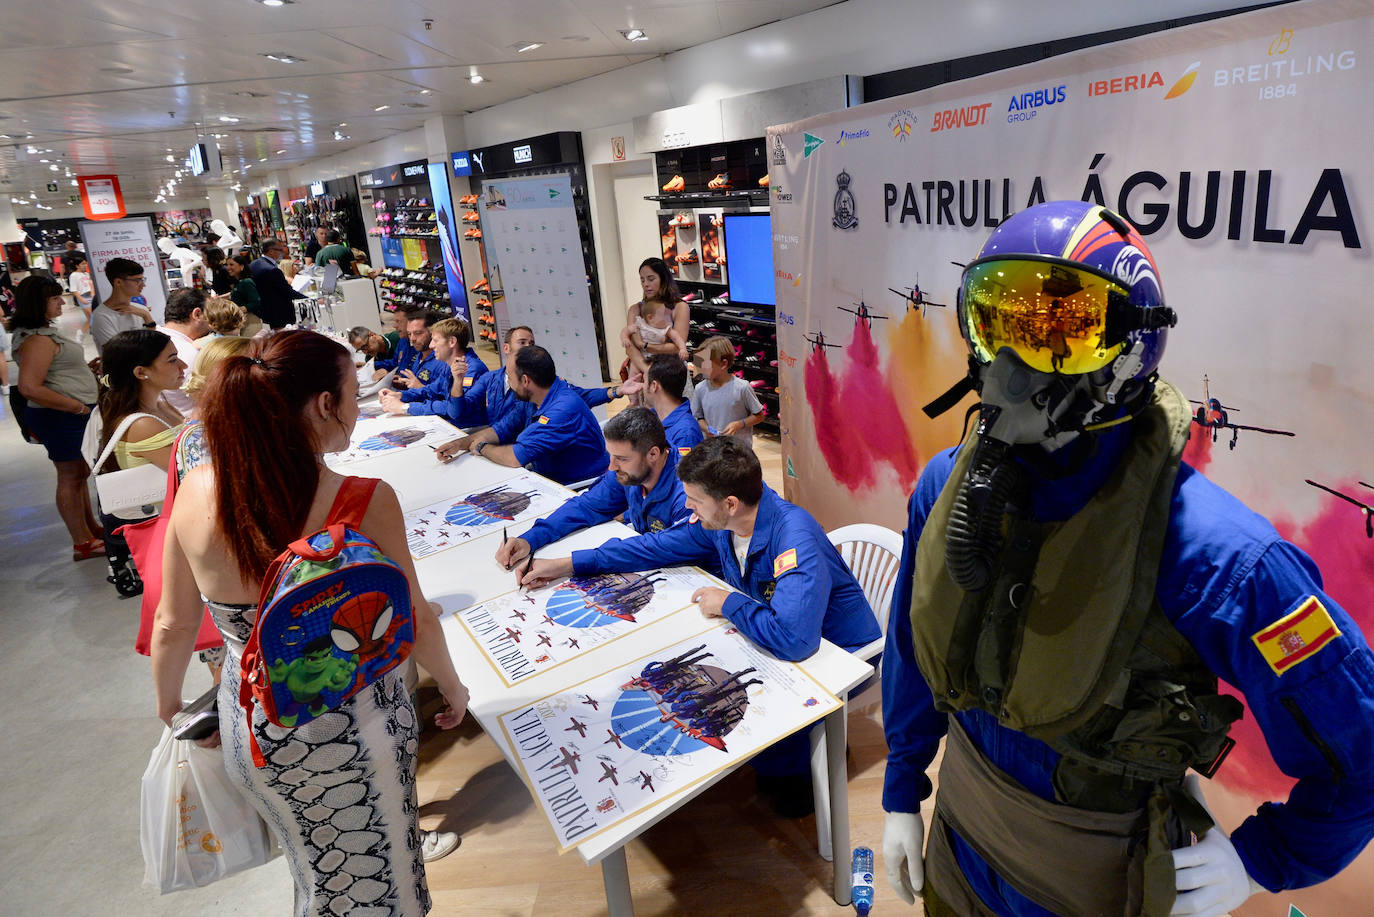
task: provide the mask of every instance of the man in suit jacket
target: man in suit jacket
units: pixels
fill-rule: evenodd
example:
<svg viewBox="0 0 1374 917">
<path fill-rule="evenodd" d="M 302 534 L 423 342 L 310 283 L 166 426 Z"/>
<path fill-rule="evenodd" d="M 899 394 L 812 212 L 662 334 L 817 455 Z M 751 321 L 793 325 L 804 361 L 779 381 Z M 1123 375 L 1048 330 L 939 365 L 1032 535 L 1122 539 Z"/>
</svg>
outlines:
<svg viewBox="0 0 1374 917">
<path fill-rule="evenodd" d="M 294 300 L 308 298 L 292 287 L 278 265 L 278 261 L 287 256 L 287 245 L 280 240 L 270 239 L 263 245 L 261 257 L 250 263 L 249 269 L 259 293 L 262 320 L 276 330 L 295 321 Z"/>
</svg>

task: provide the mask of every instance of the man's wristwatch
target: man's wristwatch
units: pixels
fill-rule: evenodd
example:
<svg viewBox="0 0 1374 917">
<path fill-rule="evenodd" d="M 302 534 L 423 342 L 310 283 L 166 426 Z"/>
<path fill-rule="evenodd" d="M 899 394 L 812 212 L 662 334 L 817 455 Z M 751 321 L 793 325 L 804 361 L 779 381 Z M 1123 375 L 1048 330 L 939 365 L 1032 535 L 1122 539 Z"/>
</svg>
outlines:
<svg viewBox="0 0 1374 917">
<path fill-rule="evenodd" d="M 621 395 L 619 385 L 614 385 L 608 388 L 608 395 L 611 400 L 618 399 Z"/>
<path fill-rule="evenodd" d="M 473 451 L 476 455 L 481 456 L 483 448 L 488 445 L 488 441 L 480 441 L 473 447 Z"/>
</svg>

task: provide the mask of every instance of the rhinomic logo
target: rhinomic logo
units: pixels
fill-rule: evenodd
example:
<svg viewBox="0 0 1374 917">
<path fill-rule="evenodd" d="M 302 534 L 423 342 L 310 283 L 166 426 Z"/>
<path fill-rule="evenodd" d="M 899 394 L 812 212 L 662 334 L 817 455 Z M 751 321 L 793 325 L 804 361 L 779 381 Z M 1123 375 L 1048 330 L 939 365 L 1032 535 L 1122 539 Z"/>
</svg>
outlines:
<svg viewBox="0 0 1374 917">
<path fill-rule="evenodd" d="M 1065 101 L 1067 88 L 1065 84 L 1021 93 L 1012 97 L 1009 104 L 1007 119 L 1008 123 L 1025 122 L 1035 118 L 1040 108 Z"/>
<path fill-rule="evenodd" d="M 773 138 L 772 154 L 772 165 L 785 165 L 787 161 L 786 149 L 780 134 L 775 134 Z"/>
<path fill-rule="evenodd" d="M 839 136 L 838 145 L 843 147 L 847 141 L 866 139 L 870 137 L 870 131 L 867 129 L 860 129 L 856 131 L 849 131 L 842 129 Z"/>
<path fill-rule="evenodd" d="M 894 138 L 899 142 L 904 142 L 909 138 L 917 120 L 915 115 L 910 109 L 904 109 L 889 117 L 888 126 Z"/>
<path fill-rule="evenodd" d="M 803 136 L 804 142 L 804 159 L 809 157 L 825 142 L 823 138 L 814 135 L 808 132 L 804 132 Z"/>
</svg>

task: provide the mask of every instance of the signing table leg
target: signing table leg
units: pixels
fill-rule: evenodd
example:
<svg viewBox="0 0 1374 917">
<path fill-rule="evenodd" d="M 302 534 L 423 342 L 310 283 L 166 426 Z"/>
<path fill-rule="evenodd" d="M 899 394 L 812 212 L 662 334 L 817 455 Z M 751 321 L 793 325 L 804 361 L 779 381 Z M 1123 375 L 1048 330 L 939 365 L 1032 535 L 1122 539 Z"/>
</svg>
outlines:
<svg viewBox="0 0 1374 917">
<path fill-rule="evenodd" d="M 633 917 L 634 912 L 629 883 L 628 870 L 624 847 L 620 847 L 601 861 L 602 872 L 609 917 Z M 846 874 L 846 884 L 850 880 Z"/>
<path fill-rule="evenodd" d="M 828 770 L 831 848 L 833 853 L 834 899 L 841 907 L 851 904 L 850 848 L 846 758 L 847 738 L 847 705 L 842 705 L 839 709 L 826 716 L 824 723 Z"/>
</svg>

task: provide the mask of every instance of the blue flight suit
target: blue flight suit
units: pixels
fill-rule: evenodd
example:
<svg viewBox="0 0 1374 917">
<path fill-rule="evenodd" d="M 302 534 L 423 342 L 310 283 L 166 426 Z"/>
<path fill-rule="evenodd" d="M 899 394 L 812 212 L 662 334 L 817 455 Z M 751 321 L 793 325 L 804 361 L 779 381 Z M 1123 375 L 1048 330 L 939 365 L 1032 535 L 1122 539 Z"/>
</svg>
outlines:
<svg viewBox="0 0 1374 917">
<path fill-rule="evenodd" d="M 501 444 L 514 446 L 514 456 L 519 464 L 531 467 L 536 472 L 564 484 L 599 476 L 606 470 L 609 460 L 600 426 L 584 399 L 564 380 L 557 377 L 538 407 L 530 405 L 533 419 L 513 437 L 509 436 L 508 415 L 499 419 L 492 427 L 502 434 Z"/>
<path fill-rule="evenodd" d="M 697 418 L 692 414 L 690 402 L 682 402 L 662 420 L 669 444 L 680 451 L 689 451 L 705 439 Z"/>
<path fill-rule="evenodd" d="M 462 396 L 451 396 L 448 405 L 434 405 L 433 413 L 442 416 L 457 426 L 468 429 L 492 425 L 503 438 L 516 436 L 535 417 L 535 407 L 518 399 L 510 389 L 504 367 L 481 374 Z M 580 396 L 589 408 L 608 403 L 610 397 L 604 388 L 584 389 L 570 383 L 569 387 Z M 498 428 L 497 421 L 507 418 Z M 474 358 L 469 356 L 469 366 Z"/>
<path fill-rule="evenodd" d="M 1299 780 L 1286 803 L 1266 803 L 1230 836 L 1250 876 L 1270 891 L 1314 885 L 1339 872 L 1374 835 L 1374 780 L 1367 763 L 1374 758 L 1374 656 L 1355 622 L 1322 589 L 1320 571 L 1302 551 L 1279 536 L 1270 523 L 1184 463 L 1177 476 L 1156 595 L 1162 611 L 1213 672 L 1244 694 L 1249 714 L 1255 717 L 1281 770 Z M 955 449 L 935 455 L 922 473 L 909 504 L 910 516 L 894 593 L 882 670 L 884 722 L 889 751 L 883 798 L 886 811 L 914 813 L 933 788 L 925 773 L 948 726 L 947 714 L 938 711 L 915 660 L 909 609 L 916 548 L 923 526 L 950 473 Z M 988 713 L 974 711 L 955 714 L 982 755 L 1022 786 L 1044 799 L 1055 799 L 1051 778 L 1060 757 L 1050 746 L 1000 725 Z M 1031 510 L 1039 521 L 1065 520 L 1075 514 L 1105 482 L 1130 439 L 1129 427 L 1101 435 L 1097 455 L 1084 469 L 1057 480 L 1035 477 Z M 1315 595 L 1342 634 L 1279 677 L 1250 639 L 1300 606 Z M 1043 917 L 1050 914 L 1009 886 L 956 832 L 951 842 L 962 874 L 988 907 L 1004 917 Z"/>
<path fill-rule="evenodd" d="M 736 558 L 729 530 L 708 530 L 698 523 L 684 524 L 660 533 L 611 540 L 594 550 L 574 551 L 571 559 L 576 574 L 640 571 L 665 566 L 696 564 L 710 569 L 736 590 L 724 601 L 723 614 L 748 637 L 783 661 L 803 660 L 817 651 L 822 637 L 853 653 L 880 637 L 882 631 L 858 583 L 815 519 L 802 508 L 788 502 L 765 485 L 743 574 Z"/>
<path fill-rule="evenodd" d="M 452 384 L 451 368 L 445 362 L 438 360 L 431 349 L 427 354 L 418 354 L 412 370 L 422 383 L 422 387 L 406 389 L 400 393 L 401 400 L 406 403 L 431 400 L 431 395 L 441 395 L 447 397 Z"/>
<path fill-rule="evenodd" d="M 398 338 L 392 357 L 383 359 L 376 359 L 373 364 L 375 369 L 388 371 L 396 370 L 398 374 L 412 367 L 418 354 L 406 336 Z"/>
<path fill-rule="evenodd" d="M 640 485 L 621 486 L 614 471 L 609 471 L 590 489 L 568 501 L 548 516 L 541 519 L 522 536 L 529 544 L 532 552 L 556 541 L 575 531 L 609 521 L 623 512 L 625 521 L 638 533 L 645 534 L 670 528 L 692 515 L 685 505 L 685 494 L 677 474 L 678 452 L 670 447 L 667 451 L 667 460 L 653 488 L 646 494 Z"/>
<path fill-rule="evenodd" d="M 437 402 L 447 402 L 451 397 L 452 382 L 451 369 L 448 364 L 434 360 L 442 368 L 442 372 L 432 377 L 423 388 L 409 390 L 401 393 L 401 400 L 411 404 L 408 413 L 413 416 L 439 413 L 430 407 Z M 469 348 L 465 356 L 466 369 L 463 382 L 464 392 L 470 389 L 477 379 L 489 372 L 488 368 L 474 352 Z M 422 378 L 421 372 L 417 369 L 416 374 Z"/>
</svg>

